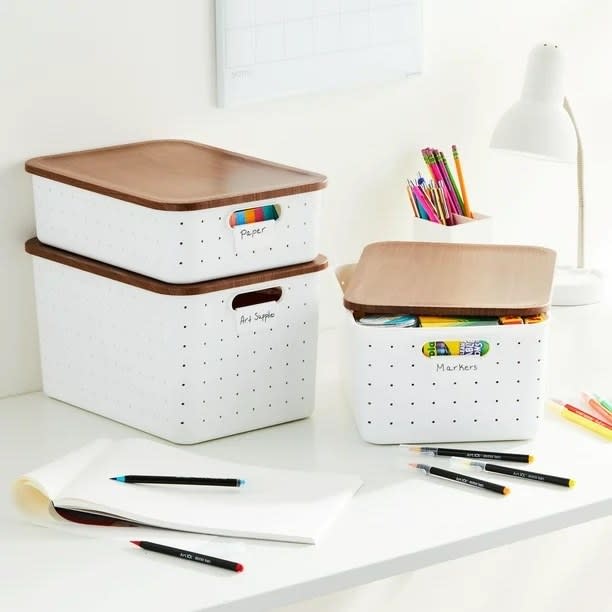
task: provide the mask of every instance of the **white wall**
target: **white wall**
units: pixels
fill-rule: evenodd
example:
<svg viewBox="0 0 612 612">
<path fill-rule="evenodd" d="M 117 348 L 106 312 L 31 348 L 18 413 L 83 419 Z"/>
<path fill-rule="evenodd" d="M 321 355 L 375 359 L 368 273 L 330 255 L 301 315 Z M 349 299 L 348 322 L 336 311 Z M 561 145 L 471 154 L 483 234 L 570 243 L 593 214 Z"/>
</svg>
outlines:
<svg viewBox="0 0 612 612">
<path fill-rule="evenodd" d="M 328 94 L 310 95 L 254 105 L 238 110 L 221 110 L 214 106 L 214 12 L 212 0 L 105 0 L 1 0 L 0 5 L 0 269 L 0 396 L 35 389 L 40 386 L 30 261 L 23 252 L 22 243 L 34 233 L 31 190 L 22 162 L 36 155 L 159 137 L 189 138 L 322 172 L 329 176 L 321 249 L 336 263 L 356 259 L 364 243 L 381 238 L 409 236 L 403 187 L 405 178 L 423 167 L 417 152 L 426 145 L 448 148 L 455 142 L 461 149 L 473 203 L 496 217 L 499 238 L 510 241 L 535 241 L 558 247 L 565 261 L 573 255 L 574 179 L 572 168 L 500 156 L 487 149 L 489 136 L 499 114 L 518 95 L 525 58 L 532 45 L 545 39 L 558 41 L 568 51 L 568 87 L 583 131 L 587 161 L 587 199 L 606 222 L 594 225 L 595 209 L 587 220 L 593 259 L 602 265 L 611 213 L 607 205 L 609 161 L 602 164 L 612 133 L 609 112 L 612 90 L 608 64 L 611 55 L 608 34 L 612 10 L 607 0 L 516 0 L 509 2 L 425 0 L 425 75 L 398 82 Z M 323 322 L 332 324 L 340 311 L 331 275 L 327 275 L 323 303 Z"/>
</svg>

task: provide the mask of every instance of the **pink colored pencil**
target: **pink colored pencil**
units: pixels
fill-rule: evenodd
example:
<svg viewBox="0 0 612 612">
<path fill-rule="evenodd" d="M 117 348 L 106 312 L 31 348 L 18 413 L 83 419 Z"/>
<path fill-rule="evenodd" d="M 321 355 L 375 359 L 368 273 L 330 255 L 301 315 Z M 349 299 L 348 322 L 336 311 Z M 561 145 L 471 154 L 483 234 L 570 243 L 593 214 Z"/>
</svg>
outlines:
<svg viewBox="0 0 612 612">
<path fill-rule="evenodd" d="M 412 191 L 415 196 L 426 211 L 431 221 L 439 223 L 441 222 L 434 208 L 430 203 L 428 199 L 421 189 L 417 186 L 413 186 Z"/>
<path fill-rule="evenodd" d="M 441 173 L 447 191 L 453 206 L 455 214 L 462 214 L 462 210 L 457 198 L 452 187 L 451 181 L 449 176 L 444 165 L 440 151 L 434 149 L 433 153 Z"/>
</svg>

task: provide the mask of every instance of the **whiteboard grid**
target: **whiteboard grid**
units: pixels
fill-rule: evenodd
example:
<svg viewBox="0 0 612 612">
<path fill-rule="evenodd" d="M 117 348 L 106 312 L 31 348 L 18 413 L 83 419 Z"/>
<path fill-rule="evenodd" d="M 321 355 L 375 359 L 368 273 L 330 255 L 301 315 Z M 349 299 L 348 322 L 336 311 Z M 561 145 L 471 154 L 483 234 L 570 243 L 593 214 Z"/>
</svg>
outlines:
<svg viewBox="0 0 612 612">
<path fill-rule="evenodd" d="M 419 73 L 422 68 L 422 0 L 274 0 L 216 0 L 216 30 L 218 97 L 218 106 L 227 106 L 288 95 L 389 80 Z"/>
</svg>

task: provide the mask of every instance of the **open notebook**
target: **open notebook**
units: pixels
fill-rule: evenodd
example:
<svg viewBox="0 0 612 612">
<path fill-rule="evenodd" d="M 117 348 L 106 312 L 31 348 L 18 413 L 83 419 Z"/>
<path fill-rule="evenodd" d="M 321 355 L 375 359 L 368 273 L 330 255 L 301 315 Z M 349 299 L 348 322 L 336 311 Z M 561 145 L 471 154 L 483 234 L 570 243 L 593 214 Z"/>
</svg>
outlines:
<svg viewBox="0 0 612 612">
<path fill-rule="evenodd" d="M 309 472 L 266 468 L 222 461 L 144 439 L 125 439 L 117 441 L 100 439 L 47 465 L 39 468 L 19 478 L 14 485 L 14 493 L 19 507 L 40 523 L 41 517 L 55 521 L 64 521 L 55 509 L 68 509 L 108 516 L 139 524 L 183 531 L 218 535 L 308 543 L 315 543 L 322 532 L 340 512 L 362 483 L 358 477 L 351 475 Z M 246 485 L 240 488 L 197 486 L 124 484 L 110 479 L 113 475 L 140 474 L 226 477 L 247 479 Z"/>
</svg>

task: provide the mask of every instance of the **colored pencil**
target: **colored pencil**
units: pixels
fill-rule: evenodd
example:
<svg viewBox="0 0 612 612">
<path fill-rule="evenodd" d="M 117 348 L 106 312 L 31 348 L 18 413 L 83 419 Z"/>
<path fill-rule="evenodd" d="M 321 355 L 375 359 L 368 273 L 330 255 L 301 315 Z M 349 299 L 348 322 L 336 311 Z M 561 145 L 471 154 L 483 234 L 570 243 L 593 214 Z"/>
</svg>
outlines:
<svg viewBox="0 0 612 612">
<path fill-rule="evenodd" d="M 612 413 L 599 401 L 593 396 L 585 392 L 582 392 L 583 399 L 587 404 L 592 409 L 601 416 L 602 420 L 612 424 Z"/>
<path fill-rule="evenodd" d="M 449 176 L 444 165 L 440 151 L 434 149 L 433 151 L 434 157 L 439 168 L 444 184 L 456 213 L 457 214 L 463 214 L 463 211 L 459 204 L 459 202 L 455 195 Z"/>
<path fill-rule="evenodd" d="M 469 217 L 474 218 L 470 207 L 465 184 L 461 163 L 456 145 L 452 145 L 452 151 L 455 164 L 460 185 L 465 211 L 465 215 Z"/>
<path fill-rule="evenodd" d="M 612 414 L 612 404 L 600 396 L 596 394 L 592 394 L 598 402 Z"/>
<path fill-rule="evenodd" d="M 445 169 L 450 180 L 452 187 L 453 191 L 461 209 L 463 215 L 465 215 L 465 210 L 463 200 L 460 192 L 457 186 L 454 178 L 445 156 L 443 152 L 440 151 L 440 155 Z"/>
<path fill-rule="evenodd" d="M 560 400 L 553 399 L 549 401 L 549 406 L 556 408 L 564 418 L 570 421 L 594 432 L 609 440 L 612 440 L 612 426 L 605 422 L 569 404 L 565 404 Z"/>
</svg>

